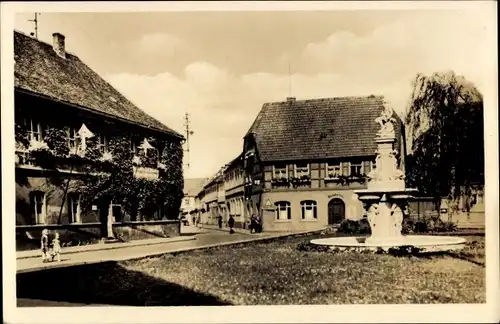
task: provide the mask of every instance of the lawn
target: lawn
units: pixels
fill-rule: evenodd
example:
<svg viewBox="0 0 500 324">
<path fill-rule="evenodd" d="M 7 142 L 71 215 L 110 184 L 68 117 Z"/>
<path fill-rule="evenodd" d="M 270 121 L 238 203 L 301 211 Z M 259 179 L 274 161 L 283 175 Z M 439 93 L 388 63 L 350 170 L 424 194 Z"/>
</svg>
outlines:
<svg viewBox="0 0 500 324">
<path fill-rule="evenodd" d="M 308 242 L 315 237 L 309 236 L 282 239 L 266 243 L 255 243 L 237 246 L 229 246 L 179 254 L 125 262 L 121 262 L 120 266 L 132 273 L 170 283 L 204 296 L 212 296 L 223 304 L 242 305 L 297 304 L 416 303 L 485 303 L 485 284 L 484 237 L 476 236 L 468 237 L 467 247 L 460 253 L 422 257 L 410 256 L 397 257 L 390 255 L 383 255 L 349 252 L 337 253 L 327 252 L 299 251 L 297 247 L 299 243 Z M 165 304 L 146 294 L 140 302 L 145 305 Z M 106 277 L 99 277 L 102 282 L 106 281 Z M 141 291 L 141 287 L 134 288 Z"/>
</svg>

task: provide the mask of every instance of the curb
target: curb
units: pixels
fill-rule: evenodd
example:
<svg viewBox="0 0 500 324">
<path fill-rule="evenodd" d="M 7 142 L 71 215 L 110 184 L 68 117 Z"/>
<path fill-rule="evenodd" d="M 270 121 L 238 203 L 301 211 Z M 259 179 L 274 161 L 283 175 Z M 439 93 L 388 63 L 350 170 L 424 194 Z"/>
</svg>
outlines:
<svg viewBox="0 0 500 324">
<path fill-rule="evenodd" d="M 61 254 L 62 255 L 73 254 L 78 253 L 93 252 L 118 249 L 131 247 L 164 244 L 179 242 L 185 241 L 196 240 L 196 238 L 193 234 L 193 236 L 180 236 L 169 239 L 171 240 L 152 242 L 145 242 L 129 243 L 131 244 L 126 243 L 122 243 L 114 246 L 110 245 L 107 246 L 104 244 L 98 248 L 84 249 L 77 250 L 71 251 L 67 251 Z M 16 260 L 26 259 L 33 258 L 39 258 L 42 256 L 38 253 L 36 254 L 24 256 L 16 257 Z M 101 243 L 97 243 L 89 246 L 94 246 L 101 245 Z"/>
<path fill-rule="evenodd" d="M 297 236 L 311 234 L 318 232 L 318 229 L 313 231 L 291 233 L 284 233 L 276 235 L 264 237 L 256 237 L 229 242 L 215 243 L 196 247 L 180 248 L 169 251 L 158 252 L 136 257 L 128 257 L 116 258 L 107 260 L 85 261 L 76 262 L 71 264 L 57 263 L 51 266 L 43 266 L 18 270 L 16 273 L 18 274 L 34 272 L 48 270 L 60 268 L 78 266 L 110 262 L 131 261 L 151 258 L 169 254 L 177 254 L 181 253 L 207 249 L 232 245 L 236 245 L 255 242 L 268 241 L 281 238 L 293 236 Z"/>
</svg>

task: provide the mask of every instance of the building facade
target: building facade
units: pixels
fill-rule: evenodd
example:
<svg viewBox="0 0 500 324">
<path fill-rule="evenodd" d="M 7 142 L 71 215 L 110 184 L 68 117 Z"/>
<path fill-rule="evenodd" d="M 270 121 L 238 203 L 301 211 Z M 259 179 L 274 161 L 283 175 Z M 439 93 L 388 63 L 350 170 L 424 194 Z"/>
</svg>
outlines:
<svg viewBox="0 0 500 324">
<path fill-rule="evenodd" d="M 199 215 L 200 203 L 199 199 L 197 199 L 198 194 L 202 189 L 205 181 L 206 180 L 202 178 L 200 179 L 184 179 L 184 190 L 183 188 L 184 195 L 181 205 L 180 209 L 181 215 L 187 217 L 189 223 L 194 224 L 196 223 L 196 220 Z"/>
<path fill-rule="evenodd" d="M 224 186 L 226 206 L 228 215 L 232 215 L 235 221 L 235 228 L 242 228 L 244 229 L 248 227 L 249 217 L 248 213 L 246 211 L 246 206 L 244 192 L 244 180 L 243 157 L 241 154 L 228 164 L 224 172 Z"/>
<path fill-rule="evenodd" d="M 382 97 L 371 96 L 367 97 L 348 97 L 306 100 L 298 101 L 289 97 L 285 102 L 265 103 L 244 139 L 243 161 L 244 175 L 244 193 L 248 215 L 255 214 L 261 217 L 264 231 L 310 230 L 338 224 L 345 219 L 361 219 L 364 215 L 363 205 L 354 194 L 354 190 L 366 188 L 367 175 L 375 165 L 375 156 L 376 144 L 374 139 L 378 130 L 375 120 L 383 109 L 385 103 Z M 395 113 L 396 127 L 399 169 L 404 169 L 405 144 L 403 123 Z"/>
<path fill-rule="evenodd" d="M 53 44 L 44 43 L 15 30 L 14 35 L 15 81 L 15 98 L 16 156 L 16 229 L 19 241 L 35 239 L 44 228 L 60 232 L 62 241 L 71 240 L 76 236 L 89 236 L 80 239 L 121 236 L 127 239 L 142 238 L 148 231 L 163 235 L 173 235 L 179 233 L 178 212 L 182 197 L 183 176 L 182 171 L 182 136 L 139 109 L 74 55 L 65 51 L 65 36 L 57 33 L 53 34 Z"/>
</svg>

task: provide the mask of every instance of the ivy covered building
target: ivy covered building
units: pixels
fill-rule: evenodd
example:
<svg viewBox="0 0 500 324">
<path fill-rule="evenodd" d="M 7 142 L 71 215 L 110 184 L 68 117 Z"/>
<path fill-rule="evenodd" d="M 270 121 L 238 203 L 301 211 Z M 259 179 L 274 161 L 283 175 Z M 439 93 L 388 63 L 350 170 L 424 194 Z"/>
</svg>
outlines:
<svg viewBox="0 0 500 324">
<path fill-rule="evenodd" d="M 260 215 L 264 231 L 308 230 L 338 224 L 345 219 L 358 219 L 363 217 L 363 206 L 354 194 L 354 190 L 366 188 L 367 175 L 375 165 L 375 152 L 377 147 L 374 139 L 379 128 L 375 120 L 384 108 L 384 98 L 377 96 L 345 97 L 305 100 L 298 100 L 291 98 L 281 102 L 265 103 L 257 117 L 244 138 L 243 161 L 245 181 L 246 215 Z M 397 122 L 395 129 L 396 133 L 399 166 L 404 172 L 404 158 L 405 154 L 404 127 L 400 118 L 395 114 Z"/>
<path fill-rule="evenodd" d="M 53 44 L 48 44 L 16 31 L 14 37 L 15 81 L 16 181 L 16 222 L 18 239 L 35 239 L 41 229 L 46 228 L 61 232 L 63 240 L 74 240 L 75 236 L 89 236 L 93 238 L 120 236 L 131 239 L 144 237 L 149 235 L 162 236 L 179 233 L 178 213 L 183 195 L 182 146 L 183 137 L 137 107 L 74 55 L 65 51 L 65 37 L 57 33 L 53 34 Z"/>
</svg>

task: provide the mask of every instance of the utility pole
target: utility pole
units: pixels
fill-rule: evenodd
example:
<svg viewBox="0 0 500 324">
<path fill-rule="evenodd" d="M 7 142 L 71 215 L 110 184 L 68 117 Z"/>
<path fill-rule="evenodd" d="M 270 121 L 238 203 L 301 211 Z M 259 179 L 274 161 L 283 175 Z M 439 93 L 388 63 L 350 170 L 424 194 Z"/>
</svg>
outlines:
<svg viewBox="0 0 500 324">
<path fill-rule="evenodd" d="M 38 17 L 39 13 L 35 12 L 34 15 L 34 19 L 28 20 L 29 21 L 34 23 L 34 28 L 35 32 L 29 33 L 32 35 L 30 36 L 35 36 L 36 39 L 38 39 Z"/>
<path fill-rule="evenodd" d="M 293 96 L 292 95 L 292 91 L 291 78 L 291 65 L 289 61 L 288 68 L 289 84 L 289 97 Z"/>
<path fill-rule="evenodd" d="M 190 128 L 190 124 L 189 113 L 185 113 L 184 121 L 186 140 L 186 150 L 185 148 L 186 156 L 186 163 L 188 170 L 190 166 L 189 157 L 189 151 L 190 153 L 189 145 L 189 141 L 190 135 L 193 135 L 194 133 Z"/>
</svg>

